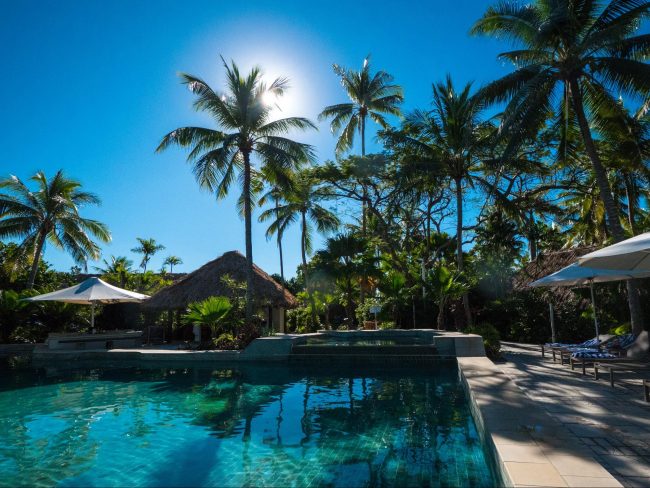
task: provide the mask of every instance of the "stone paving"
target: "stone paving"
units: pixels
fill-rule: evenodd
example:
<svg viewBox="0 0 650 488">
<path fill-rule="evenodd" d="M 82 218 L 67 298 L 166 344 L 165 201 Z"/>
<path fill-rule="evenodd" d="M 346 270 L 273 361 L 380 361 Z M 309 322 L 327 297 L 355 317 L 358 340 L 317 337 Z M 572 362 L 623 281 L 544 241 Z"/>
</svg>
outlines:
<svg viewBox="0 0 650 488">
<path fill-rule="evenodd" d="M 590 451 L 595 459 L 625 486 L 650 487 L 650 403 L 644 402 L 640 377 L 634 374 L 620 373 L 621 381 L 617 381 L 615 388 L 610 387 L 607 376 L 597 381 L 588 372 L 584 377 L 579 370 L 572 371 L 569 366 L 553 362 L 549 356 L 542 360 L 540 346 L 511 343 L 503 343 L 504 361 L 495 363 L 530 398 L 541 406 L 567 429 L 579 437 L 584 447 Z"/>
</svg>

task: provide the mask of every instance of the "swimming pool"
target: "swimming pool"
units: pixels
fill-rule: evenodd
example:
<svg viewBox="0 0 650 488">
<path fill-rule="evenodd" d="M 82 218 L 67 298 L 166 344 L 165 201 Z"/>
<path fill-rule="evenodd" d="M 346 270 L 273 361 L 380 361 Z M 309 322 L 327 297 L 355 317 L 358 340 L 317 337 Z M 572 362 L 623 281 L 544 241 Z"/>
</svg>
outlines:
<svg viewBox="0 0 650 488">
<path fill-rule="evenodd" d="M 145 368 L 140 366 L 89 368 L 78 363 L 74 369 L 36 368 L 24 363 L 0 363 L 0 474 L 1 486 L 281 486 L 493 486 L 497 483 L 481 444 L 457 372 L 456 362 L 441 362 L 424 370 L 331 367 L 248 365 L 233 367 L 183 368 L 160 365 Z"/>
</svg>

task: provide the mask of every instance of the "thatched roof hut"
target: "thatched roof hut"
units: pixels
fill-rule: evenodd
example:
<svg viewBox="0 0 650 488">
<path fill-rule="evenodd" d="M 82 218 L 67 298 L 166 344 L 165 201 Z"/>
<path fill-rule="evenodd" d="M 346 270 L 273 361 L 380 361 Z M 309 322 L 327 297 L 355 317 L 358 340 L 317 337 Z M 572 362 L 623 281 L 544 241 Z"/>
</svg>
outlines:
<svg viewBox="0 0 650 488">
<path fill-rule="evenodd" d="M 576 262 L 578 258 L 598 248 L 593 247 L 582 247 L 565 250 L 539 254 L 536 259 L 530 262 L 525 266 L 514 276 L 512 284 L 514 291 L 525 291 L 531 283 L 557 271 Z M 552 295 L 557 299 L 565 299 L 570 297 L 573 293 L 570 287 L 555 287 L 553 288 L 544 288 L 542 293 Z"/>
<path fill-rule="evenodd" d="M 185 276 L 171 285 L 161 290 L 144 303 L 143 307 L 147 310 L 176 310 L 186 308 L 190 302 L 200 301 L 212 296 L 229 295 L 229 293 L 221 279 L 226 275 L 237 281 L 246 282 L 246 258 L 237 251 L 230 251 Z M 297 303 L 296 299 L 289 291 L 274 280 L 271 276 L 255 265 L 253 265 L 254 279 L 254 286 L 253 295 L 258 306 L 272 307 L 285 309 L 295 307 Z"/>
</svg>

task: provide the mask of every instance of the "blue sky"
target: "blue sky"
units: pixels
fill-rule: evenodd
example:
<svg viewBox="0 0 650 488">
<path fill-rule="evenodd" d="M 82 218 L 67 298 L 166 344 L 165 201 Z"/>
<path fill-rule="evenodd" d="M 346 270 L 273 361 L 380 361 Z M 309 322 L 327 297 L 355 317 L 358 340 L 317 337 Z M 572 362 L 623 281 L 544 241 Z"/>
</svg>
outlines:
<svg viewBox="0 0 650 488">
<path fill-rule="evenodd" d="M 243 222 L 234 210 L 237 191 L 221 202 L 198 188 L 180 148 L 157 154 L 153 153 L 162 136 L 177 127 L 210 122 L 192 109 L 192 96 L 179 82 L 178 71 L 199 75 L 216 88 L 224 85 L 219 55 L 233 59 L 245 70 L 258 63 L 269 77 L 289 76 L 292 87 L 281 104 L 283 115 L 302 115 L 314 120 L 324 106 L 346 100 L 331 66 L 333 62 L 358 69 L 369 52 L 374 66 L 392 73 L 405 92 L 405 111 L 429 105 L 431 84 L 450 73 L 458 84 L 473 80 L 477 86 L 511 71 L 495 57 L 508 46 L 490 39 L 469 37 L 468 29 L 492 1 L 429 2 L 354 2 L 286 2 L 159 1 L 34 1 L 4 2 L 0 19 L 0 59 L 3 65 L 0 90 L 0 175 L 14 174 L 25 179 L 41 169 L 50 175 L 61 168 L 103 199 L 102 207 L 84 209 L 84 215 L 106 222 L 113 234 L 113 242 L 103 247 L 104 256 L 129 255 L 137 237 L 153 237 L 168 248 L 151 260 L 150 268 L 158 268 L 167 254 L 179 255 L 185 262 L 178 270 L 189 271 L 231 249 L 244 250 Z M 268 272 L 280 272 L 276 246 L 264 238 L 264 224 L 253 223 L 254 261 Z M 332 159 L 335 140 L 324 122 L 318 131 L 294 136 L 315 146 L 320 160 Z M 300 260 L 298 229 L 292 229 L 285 238 L 285 272 L 292 276 Z M 70 258 L 49 246 L 44 259 L 63 271 L 73 264 Z"/>
</svg>

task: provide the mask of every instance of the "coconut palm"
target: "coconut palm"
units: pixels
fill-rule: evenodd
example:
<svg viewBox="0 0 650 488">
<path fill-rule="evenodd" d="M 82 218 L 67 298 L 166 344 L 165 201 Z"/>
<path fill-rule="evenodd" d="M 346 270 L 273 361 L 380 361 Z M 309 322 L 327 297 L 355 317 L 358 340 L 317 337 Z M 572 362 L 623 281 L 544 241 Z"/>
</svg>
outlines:
<svg viewBox="0 0 650 488">
<path fill-rule="evenodd" d="M 219 199 L 226 196 L 232 184 L 239 175 L 244 211 L 247 268 L 246 321 L 251 322 L 253 311 L 252 197 L 252 189 L 261 174 L 275 173 L 281 180 L 283 172 L 306 160 L 314 160 L 312 147 L 285 137 L 288 132 L 295 129 L 306 130 L 316 126 L 306 118 L 294 117 L 271 120 L 272 106 L 265 102 L 269 96 L 282 96 L 289 86 L 286 78 L 278 78 L 267 85 L 262 79 L 262 73 L 259 67 L 254 67 L 247 76 L 243 77 L 234 61 L 229 66 L 222 58 L 227 80 L 227 92 L 220 94 L 200 78 L 187 74 L 181 74 L 183 81 L 197 98 L 193 105 L 196 110 L 208 113 L 216 121 L 216 128 L 185 127 L 174 130 L 164 137 L 157 149 L 161 151 L 172 145 L 191 148 L 187 159 L 193 166 L 193 172 L 200 186 L 216 194 Z M 252 157 L 258 158 L 259 168 L 253 168 Z"/>
<path fill-rule="evenodd" d="M 148 263 L 153 256 L 158 252 L 165 249 L 165 246 L 157 243 L 155 239 L 151 238 L 147 239 L 141 238 L 137 238 L 139 245 L 131 250 L 132 252 L 143 255 L 140 266 L 143 270 L 143 273 L 146 273 Z"/>
<path fill-rule="evenodd" d="M 103 242 L 109 242 L 111 237 L 106 225 L 95 220 L 84 218 L 79 214 L 79 209 L 85 205 L 100 205 L 100 200 L 96 195 L 82 190 L 80 182 L 66 177 L 61 170 L 50 179 L 42 172 L 37 173 L 29 179 L 36 183 L 36 190 L 30 190 L 27 185 L 16 176 L 0 179 L 0 239 L 9 238 L 22 238 L 20 247 L 22 254 L 28 252 L 34 254 L 27 287 L 33 288 L 38 268 L 46 241 L 70 254 L 76 263 L 85 265 L 89 259 L 99 259 L 100 250 L 93 238 Z"/>
<path fill-rule="evenodd" d="M 270 174 L 266 176 L 266 180 L 270 183 L 270 187 L 267 192 L 260 197 L 258 204 L 260 207 L 265 205 L 268 201 L 272 201 L 274 206 L 272 210 L 277 218 L 279 212 L 280 204 L 284 199 L 293 189 L 295 177 L 294 172 L 284 172 L 281 179 L 276 179 L 274 174 Z M 281 282 L 285 283 L 283 251 L 282 244 L 285 228 L 269 227 L 266 232 L 266 238 L 269 239 L 274 235 L 276 236 L 276 243 L 279 251 L 280 271 Z"/>
<path fill-rule="evenodd" d="M 126 284 L 129 275 L 132 271 L 133 262 L 124 256 L 111 256 L 109 261 L 102 259 L 103 267 L 95 267 L 95 270 L 99 272 L 103 275 L 108 275 L 116 278 L 120 287 L 124 288 Z"/>
<path fill-rule="evenodd" d="M 642 20 L 649 16 L 650 3 L 637 0 L 614 0 L 607 4 L 591 0 L 580 1 L 560 0 L 537 0 L 533 3 L 521 4 L 501 2 L 489 8 L 472 29 L 473 34 L 486 34 L 511 40 L 517 49 L 500 54 L 500 58 L 515 63 L 514 72 L 485 86 L 481 91 L 482 98 L 488 102 L 506 103 L 501 131 L 511 139 L 510 146 L 514 147 L 522 141 L 532 138 L 547 121 L 550 112 L 555 114 L 555 122 L 564 137 L 577 125 L 593 169 L 611 232 L 616 242 L 624 238 L 624 231 L 608 180 L 606 170 L 595 145 L 592 127 L 597 130 L 607 126 L 612 114 L 624 114 L 615 98 L 622 94 L 647 96 L 650 91 L 650 66 L 646 62 L 650 49 L 649 35 L 634 35 Z M 635 285 L 629 280 L 628 289 L 633 328 L 636 332 L 642 330 L 640 307 Z"/>
<path fill-rule="evenodd" d="M 474 186 L 474 174 L 480 166 L 482 153 L 489 136 L 489 126 L 480 121 L 481 105 L 477 99 L 471 95 L 471 83 L 466 84 L 461 90 L 456 90 L 451 77 L 447 76 L 445 81 L 433 85 L 433 109 L 429 111 L 418 110 L 407 116 L 405 134 L 414 133 L 415 136 L 401 135 L 402 142 L 413 151 L 414 157 L 431 162 L 441 174 L 453 181 L 456 200 L 456 247 L 458 272 L 462 273 L 464 269 L 463 248 L 463 224 L 464 220 L 463 203 L 465 188 Z M 467 292 L 463 297 L 467 323 L 471 326 L 472 319 Z"/>
<path fill-rule="evenodd" d="M 336 64 L 333 65 L 333 70 L 340 78 L 341 83 L 351 102 L 327 106 L 319 115 L 318 120 L 331 119 L 330 125 L 332 133 L 336 134 L 340 132 L 336 145 L 336 153 L 338 157 L 350 149 L 351 150 L 357 131 L 361 140 L 361 155 L 366 156 L 366 127 L 368 118 L 387 129 L 388 125 L 384 114 L 400 115 L 399 105 L 403 102 L 403 94 L 400 86 L 393 83 L 393 77 L 385 71 L 379 71 L 372 74 L 368 55 L 364 61 L 362 69 L 358 71 L 347 69 Z M 362 211 L 362 224 L 364 236 L 366 227 L 366 204 L 364 200 Z"/>
<path fill-rule="evenodd" d="M 170 273 L 173 273 L 173 267 L 176 266 L 183 264 L 183 262 L 181 258 L 177 256 L 171 255 L 166 258 L 163 263 L 163 268 L 167 266 L 169 266 L 170 270 Z"/>
<path fill-rule="evenodd" d="M 260 221 L 272 220 L 267 231 L 267 235 L 278 233 L 283 234 L 290 225 L 299 221 L 301 230 L 301 254 L 306 290 L 310 292 L 310 287 L 307 264 L 307 255 L 312 253 L 312 237 L 313 225 L 321 233 L 333 232 L 339 225 L 339 220 L 335 214 L 321 205 L 326 196 L 318 191 L 316 181 L 311 175 L 309 170 L 303 170 L 297 174 L 291 188 L 283 195 L 284 201 L 275 207 L 264 211 L 260 216 Z M 314 306 L 311 311 L 316 311 Z"/>
</svg>

